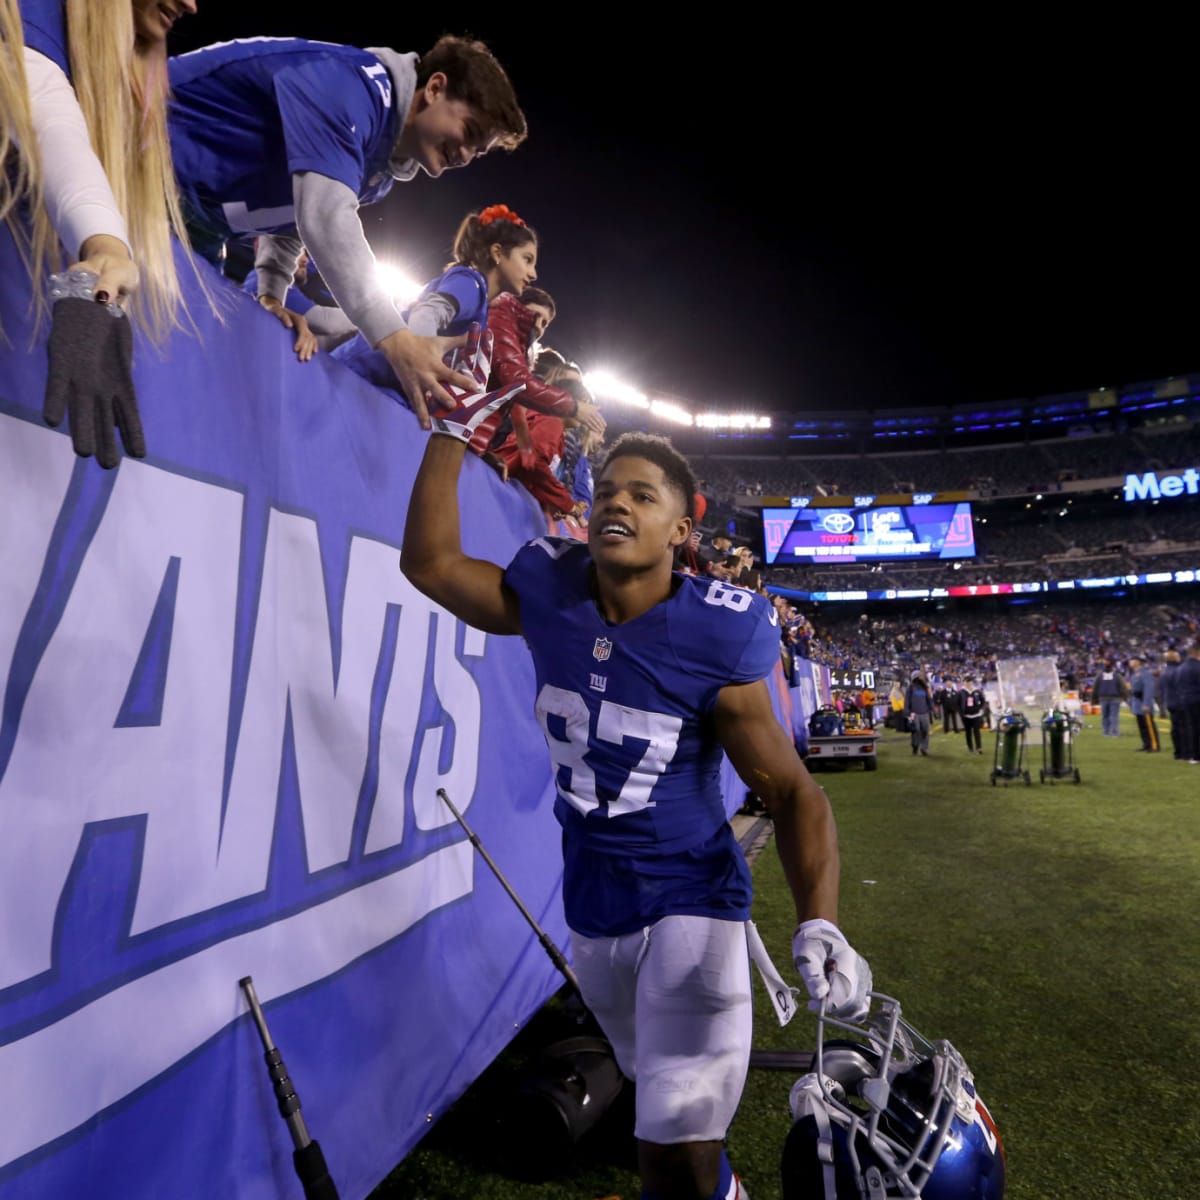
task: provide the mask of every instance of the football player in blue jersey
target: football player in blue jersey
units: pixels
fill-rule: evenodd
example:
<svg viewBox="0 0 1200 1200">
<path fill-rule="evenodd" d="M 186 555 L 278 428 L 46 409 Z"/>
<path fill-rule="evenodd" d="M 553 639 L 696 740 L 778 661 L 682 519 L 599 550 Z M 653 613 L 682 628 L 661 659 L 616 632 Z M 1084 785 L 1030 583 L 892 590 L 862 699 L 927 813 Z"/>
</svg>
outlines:
<svg viewBox="0 0 1200 1200">
<path fill-rule="evenodd" d="M 490 633 L 524 636 L 533 656 L 538 690 L 535 705 L 553 764 L 564 856 L 564 904 L 582 995 L 607 1034 L 623 1072 L 637 1081 L 637 1132 L 643 1200 L 732 1200 L 745 1194 L 721 1147 L 744 1086 L 750 1049 L 751 997 L 748 942 L 751 889 L 748 867 L 726 819 L 718 778 L 722 749 L 767 807 L 799 920 L 792 951 L 814 1007 L 861 1016 L 869 1005 L 870 969 L 837 929 L 839 859 L 834 819 L 826 795 L 813 783 L 774 714 L 764 680 L 779 659 L 778 621 L 768 601 L 724 582 L 673 573 L 673 551 L 689 537 L 695 484 L 686 461 L 663 438 L 629 433 L 614 444 L 597 478 L 588 544 L 544 536 L 522 547 L 508 567 L 469 557 L 461 550 L 457 487 L 466 441 L 488 403 L 477 402 L 440 419 L 428 445 L 410 502 L 400 567 L 416 587 L 464 621 Z"/>
<path fill-rule="evenodd" d="M 378 277 L 357 209 L 383 199 L 396 180 L 411 180 L 422 170 L 434 178 L 497 147 L 513 149 L 526 137 L 526 122 L 504 69 L 481 42 L 445 36 L 424 56 L 285 38 L 256 38 L 219 44 L 171 59 L 171 148 L 194 246 L 217 262 L 226 242 L 263 235 L 256 258 L 261 290 L 282 302 L 303 246 L 319 262 L 334 299 L 371 345 L 383 352 L 424 428 L 429 426 L 426 399 L 448 408 L 455 404 L 443 384 L 474 390 L 472 380 L 449 369 L 442 359 L 453 343 L 418 336 L 408 329 Z"/>
</svg>

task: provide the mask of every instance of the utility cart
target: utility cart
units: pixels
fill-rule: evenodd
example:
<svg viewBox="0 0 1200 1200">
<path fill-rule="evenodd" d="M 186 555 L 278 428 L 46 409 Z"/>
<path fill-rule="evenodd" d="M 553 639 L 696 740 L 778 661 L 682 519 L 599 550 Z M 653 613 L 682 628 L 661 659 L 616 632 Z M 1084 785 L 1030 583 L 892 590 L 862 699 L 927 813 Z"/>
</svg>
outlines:
<svg viewBox="0 0 1200 1200">
<path fill-rule="evenodd" d="M 861 762 L 865 771 L 876 771 L 878 738 L 875 729 L 866 727 L 857 714 L 849 714 L 845 717 L 830 705 L 818 708 L 809 721 L 809 733 L 806 763 L 810 768 L 820 764 Z"/>
</svg>

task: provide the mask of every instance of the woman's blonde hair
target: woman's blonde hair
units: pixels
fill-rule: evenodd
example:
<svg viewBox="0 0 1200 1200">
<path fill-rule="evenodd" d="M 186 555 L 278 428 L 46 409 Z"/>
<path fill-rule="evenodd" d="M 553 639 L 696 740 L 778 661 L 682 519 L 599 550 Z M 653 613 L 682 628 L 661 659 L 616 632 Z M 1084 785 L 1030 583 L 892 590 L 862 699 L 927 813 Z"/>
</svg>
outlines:
<svg viewBox="0 0 1200 1200">
<path fill-rule="evenodd" d="M 10 227 L 15 243 L 31 274 L 45 274 L 39 268 L 48 261 L 55 240 L 42 203 L 41 173 L 28 96 L 28 87 L 23 58 L 23 31 L 17 0 L 0 0 L 0 156 L 0 216 Z M 27 222 L 21 219 L 22 202 L 27 202 L 31 219 Z"/>
<path fill-rule="evenodd" d="M 186 312 L 173 252 L 172 231 L 191 257 L 172 165 L 167 127 L 168 76 L 165 43 L 148 46 L 136 44 L 131 0 L 65 0 L 71 80 L 95 150 L 125 221 L 141 281 L 130 308 L 156 341 L 181 324 L 179 315 Z M 5 41 L 0 97 L 6 109 L 3 149 L 7 152 L 16 141 L 19 163 L 13 184 L 0 194 L 0 211 L 15 228 L 13 205 L 24 197 L 31 203 L 31 232 L 18 236 L 39 293 L 48 267 L 60 265 L 41 196 L 40 169 L 21 57 L 23 37 L 15 0 L 0 0 L 0 29 Z M 113 88 L 111 80 L 128 79 L 128 88 Z"/>
</svg>

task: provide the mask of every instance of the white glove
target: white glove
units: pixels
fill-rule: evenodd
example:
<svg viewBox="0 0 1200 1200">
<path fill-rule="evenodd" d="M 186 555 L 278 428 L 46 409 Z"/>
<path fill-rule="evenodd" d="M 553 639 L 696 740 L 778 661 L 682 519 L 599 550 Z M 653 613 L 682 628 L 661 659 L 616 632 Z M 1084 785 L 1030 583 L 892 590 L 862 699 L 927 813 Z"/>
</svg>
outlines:
<svg viewBox="0 0 1200 1200">
<path fill-rule="evenodd" d="M 831 922 L 818 918 L 801 923 L 793 938 L 793 956 L 796 968 L 810 996 L 809 1011 L 819 1011 L 821 1000 L 828 997 L 826 1011 L 829 1016 L 850 1021 L 861 1019 L 869 1011 L 872 976 L 868 964 L 848 943 L 842 933 Z"/>
</svg>

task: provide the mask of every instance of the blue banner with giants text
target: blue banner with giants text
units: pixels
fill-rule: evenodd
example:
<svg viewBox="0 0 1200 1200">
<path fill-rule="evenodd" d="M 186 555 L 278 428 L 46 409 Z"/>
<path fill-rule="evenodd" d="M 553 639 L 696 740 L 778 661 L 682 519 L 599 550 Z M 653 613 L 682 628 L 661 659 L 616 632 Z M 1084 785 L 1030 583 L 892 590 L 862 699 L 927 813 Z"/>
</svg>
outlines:
<svg viewBox="0 0 1200 1200">
<path fill-rule="evenodd" d="M 277 1197 L 296 1193 L 290 1146 L 237 982 L 250 974 L 343 1198 L 366 1196 L 560 983 L 551 963 L 436 794 L 444 786 L 555 942 L 566 944 L 549 762 L 532 710 L 535 678 L 523 642 L 468 629 L 408 586 L 397 567 L 407 501 L 425 440 L 410 412 L 324 356 L 299 364 L 285 329 L 240 293 L 222 327 L 190 287 L 199 336 L 178 333 L 159 351 L 139 340 L 134 371 L 151 455 L 108 472 L 74 456 L 68 435 L 41 422 L 46 333 L 31 347 L 22 269 L 5 234 L 1 239 L 0 362 L 0 1197 Z M 460 490 L 466 551 L 502 563 L 546 525 L 530 498 L 469 457 Z"/>
</svg>

